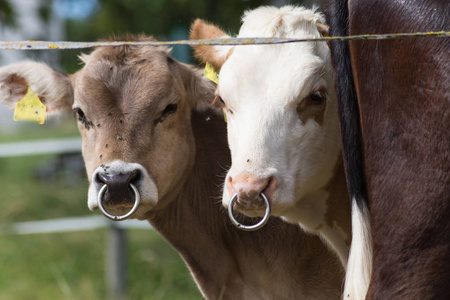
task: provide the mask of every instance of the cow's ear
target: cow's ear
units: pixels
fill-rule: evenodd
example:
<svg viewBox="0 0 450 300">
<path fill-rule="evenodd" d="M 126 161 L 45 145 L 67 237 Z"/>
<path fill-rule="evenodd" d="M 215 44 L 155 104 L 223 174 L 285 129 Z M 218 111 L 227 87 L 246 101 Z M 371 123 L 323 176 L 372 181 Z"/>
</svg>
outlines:
<svg viewBox="0 0 450 300">
<path fill-rule="evenodd" d="M 50 117 L 66 112 L 70 112 L 73 101 L 73 88 L 69 76 L 53 69 L 46 64 L 29 61 L 13 64 L 0 68 L 0 101 L 6 104 L 7 107 L 14 109 L 17 103 L 26 95 L 28 88 L 33 92 L 37 94 L 41 101 L 47 108 L 47 116 Z"/>
<path fill-rule="evenodd" d="M 209 107 L 210 109 L 215 96 L 214 95 L 216 88 L 216 84 L 209 79 L 204 76 L 204 71 L 195 67 L 181 63 L 181 67 L 180 71 L 183 81 L 187 96 L 190 102 L 192 108 L 196 110 L 203 110 Z"/>
<path fill-rule="evenodd" d="M 194 53 L 195 57 L 202 62 L 205 63 L 207 62 L 211 64 L 218 73 L 222 66 L 227 59 L 231 54 L 233 50 L 234 46 L 217 46 L 197 45 L 193 45 Z M 208 23 L 200 19 L 196 19 L 191 26 L 190 31 L 190 40 L 206 39 L 229 38 L 230 36 L 226 34 L 223 30 L 216 26 Z"/>
<path fill-rule="evenodd" d="M 324 37 L 329 37 L 329 26 L 319 23 L 316 23 L 317 28 L 320 34 Z"/>
</svg>

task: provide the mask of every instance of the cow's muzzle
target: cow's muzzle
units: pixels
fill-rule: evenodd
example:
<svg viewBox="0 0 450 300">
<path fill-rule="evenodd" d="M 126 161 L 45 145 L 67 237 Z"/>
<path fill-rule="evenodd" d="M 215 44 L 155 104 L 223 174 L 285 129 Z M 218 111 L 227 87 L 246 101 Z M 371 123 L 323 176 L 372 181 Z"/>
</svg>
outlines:
<svg viewBox="0 0 450 300">
<path fill-rule="evenodd" d="M 107 184 L 103 185 L 98 194 L 98 206 L 105 217 L 115 221 L 119 221 L 124 220 L 128 218 L 135 213 L 139 206 L 140 202 L 140 195 L 138 189 L 131 183 L 129 183 L 129 185 L 133 191 L 134 193 L 134 204 L 130 211 L 123 215 L 116 216 L 109 213 L 105 208 L 103 204 L 104 200 L 103 197 L 108 188 Z"/>
</svg>

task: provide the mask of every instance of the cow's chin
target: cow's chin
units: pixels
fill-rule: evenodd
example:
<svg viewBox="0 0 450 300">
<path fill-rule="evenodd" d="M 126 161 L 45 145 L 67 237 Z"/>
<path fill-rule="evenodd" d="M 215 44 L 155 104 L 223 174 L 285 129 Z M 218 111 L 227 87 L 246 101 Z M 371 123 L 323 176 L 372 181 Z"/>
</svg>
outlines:
<svg viewBox="0 0 450 300">
<path fill-rule="evenodd" d="M 141 203 L 135 213 L 134 213 L 128 218 L 126 219 L 132 219 L 145 220 L 149 218 L 153 213 L 153 205 L 146 203 Z M 105 205 L 104 204 L 104 209 L 109 213 L 114 216 L 121 216 L 126 214 L 132 209 L 133 205 L 129 203 L 123 203 L 125 204 Z"/>
<path fill-rule="evenodd" d="M 295 207 L 296 203 L 294 196 L 289 197 L 280 191 L 276 191 L 272 196 L 268 198 L 271 208 L 271 215 L 278 217 L 283 216 L 286 212 Z M 266 212 L 266 205 L 262 199 L 258 199 L 255 203 L 249 204 L 250 201 L 244 201 L 240 203 L 237 200 L 234 204 L 234 209 L 238 211 L 242 214 L 248 217 L 263 217 Z M 229 201 L 223 201 L 224 208 L 228 208 Z M 284 200 L 289 200 L 287 201 L 281 201 Z"/>
<path fill-rule="evenodd" d="M 242 214 L 248 217 L 252 217 L 250 218 L 257 217 L 261 217 L 265 215 L 265 208 L 257 209 L 256 209 L 238 208 L 237 210 Z"/>
</svg>

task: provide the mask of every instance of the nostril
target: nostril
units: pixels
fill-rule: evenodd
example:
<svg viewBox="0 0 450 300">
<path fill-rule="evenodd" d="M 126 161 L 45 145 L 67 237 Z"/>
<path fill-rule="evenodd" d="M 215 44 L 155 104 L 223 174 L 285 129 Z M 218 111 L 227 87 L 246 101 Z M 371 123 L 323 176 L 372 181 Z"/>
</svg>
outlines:
<svg viewBox="0 0 450 300">
<path fill-rule="evenodd" d="M 110 178 L 107 174 L 103 173 L 97 173 L 95 177 L 95 181 L 100 184 L 107 184 L 110 179 Z"/>
<path fill-rule="evenodd" d="M 235 193 L 235 191 L 233 185 L 233 180 L 231 176 L 228 176 L 227 180 L 226 181 L 226 185 L 225 183 L 226 189 L 227 189 L 229 194 L 230 194 L 230 197 L 234 195 Z"/>
<path fill-rule="evenodd" d="M 130 174 L 129 181 L 129 183 L 135 184 L 141 180 L 142 176 L 142 172 L 140 170 L 136 169 L 137 170 L 133 170 Z"/>
<path fill-rule="evenodd" d="M 140 170 L 137 169 L 129 172 L 121 172 L 117 173 L 113 172 L 100 172 L 95 175 L 94 181 L 97 183 L 102 185 L 105 184 L 109 186 L 123 185 L 127 186 L 131 183 L 135 185 L 141 180 L 143 175 Z"/>
<path fill-rule="evenodd" d="M 272 177 L 269 178 L 268 181 L 267 185 L 262 191 L 266 196 L 271 197 L 275 190 L 277 186 L 277 182 L 276 178 L 272 176 Z"/>
</svg>

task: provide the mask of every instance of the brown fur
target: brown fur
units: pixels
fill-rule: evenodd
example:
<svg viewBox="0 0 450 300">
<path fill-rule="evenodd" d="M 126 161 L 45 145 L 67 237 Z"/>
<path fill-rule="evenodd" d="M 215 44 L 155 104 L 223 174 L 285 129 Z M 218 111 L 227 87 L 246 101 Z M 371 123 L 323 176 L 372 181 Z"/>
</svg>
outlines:
<svg viewBox="0 0 450 300">
<path fill-rule="evenodd" d="M 336 225 L 340 228 L 345 232 L 351 233 L 351 219 L 348 214 L 349 210 L 349 201 L 345 201 L 348 199 L 348 192 L 346 188 L 346 180 L 343 165 L 341 157 L 336 164 L 336 169 L 335 174 L 329 184 L 327 190 L 332 197 L 328 198 L 327 204 L 328 208 L 325 216 L 325 220 L 330 227 Z M 351 236 L 349 235 L 346 241 L 347 245 L 350 245 L 351 241 Z"/>
<path fill-rule="evenodd" d="M 357 123 L 360 116 L 362 132 L 355 137 L 348 138 L 352 128 L 358 128 L 358 123 L 343 132 L 343 143 L 362 140 L 363 167 L 353 169 L 348 175 L 356 181 L 355 176 L 363 169 L 370 208 L 373 245 L 373 271 L 367 299 L 450 299 L 450 290 L 448 286 L 450 275 L 450 133 L 450 86 L 449 82 L 450 66 L 450 44 L 448 38 L 426 38 L 371 41 L 351 41 L 348 48 L 335 45 L 336 78 L 344 78 L 348 81 L 336 85 L 345 92 L 353 74 L 357 100 L 352 93 L 344 94 L 339 101 L 348 105 L 341 112 L 346 120 L 348 112 L 357 110 L 357 114 L 350 120 Z M 409 1 L 367 0 L 330 1 L 328 18 L 332 29 L 341 28 L 337 35 L 377 34 L 403 32 L 438 31 L 450 28 L 450 2 L 422 0 Z M 348 162 L 358 167 L 349 156 Z M 351 64 L 352 71 L 345 70 Z"/>
<path fill-rule="evenodd" d="M 191 26 L 190 33 L 190 40 L 205 39 L 213 39 L 227 36 L 227 34 L 223 31 L 214 25 L 208 23 L 200 19 L 196 19 Z M 226 57 L 217 58 L 218 56 L 214 54 L 215 51 L 213 47 L 209 46 L 199 45 L 192 46 L 195 50 L 194 54 L 197 59 L 203 63 L 209 62 L 214 68 L 217 73 L 219 73 L 222 66 L 226 60 L 232 52 L 232 49 Z"/>
<path fill-rule="evenodd" d="M 329 26 L 323 24 L 317 23 L 316 25 L 318 29 L 318 30 L 323 37 L 328 37 L 329 35 Z"/>
<path fill-rule="evenodd" d="M 325 284 L 326 298 L 338 298 L 342 271 L 334 261 L 334 257 L 319 240 L 304 234 L 298 227 L 273 220 L 267 228 L 256 233 L 243 233 L 231 226 L 226 215 L 214 199 L 219 196 L 220 175 L 223 171 L 221 166 L 229 165 L 229 155 L 226 141 L 225 124 L 219 116 L 212 112 L 200 113 L 191 110 L 196 99 L 190 99 L 191 95 L 181 93 L 182 87 L 176 83 L 190 83 L 188 68 L 178 63 L 167 61 L 167 50 L 152 48 L 146 49 L 134 48 L 121 59 L 123 66 L 113 63 L 113 68 L 118 68 L 116 75 L 107 75 L 109 65 L 103 70 L 97 70 L 102 80 L 94 81 L 89 71 L 77 79 L 85 84 L 80 90 L 90 91 L 89 95 L 82 95 L 87 99 L 103 99 L 97 104 L 89 101 L 89 108 L 101 123 L 107 124 L 109 134 L 101 142 L 91 143 L 83 153 L 96 153 L 95 145 L 108 143 L 111 147 L 100 150 L 104 157 L 98 160 L 97 155 L 85 155 L 86 164 L 90 166 L 91 157 L 95 160 L 93 166 L 115 159 L 141 163 L 153 174 L 158 186 L 160 197 L 157 206 L 149 212 L 148 217 L 150 222 L 180 253 L 185 260 L 202 292 L 209 299 L 217 299 L 224 289 L 224 299 L 281 298 L 295 298 L 310 291 L 298 288 L 297 282 L 302 282 L 309 271 L 304 268 L 314 260 L 320 273 L 327 272 L 331 281 Z M 168 119 L 153 126 L 152 120 L 159 117 L 161 109 L 175 98 L 179 98 L 179 120 Z M 105 48 L 96 51 L 91 59 L 110 60 L 127 51 L 127 49 Z M 277 293 L 274 278 L 281 278 L 279 283 L 286 287 L 288 297 Z M 187 139 L 190 146 L 182 147 L 183 143 L 173 144 L 175 133 Z M 133 62 L 145 57 L 150 61 L 137 66 Z M 118 132 L 124 137 L 124 142 L 114 138 Z M 328 264 L 335 265 L 332 273 L 325 269 Z M 168 173 L 168 170 L 177 170 L 177 173 Z M 108 90 L 99 89 L 106 84 Z M 207 95 L 213 97 L 211 88 Z M 180 172 L 182 179 L 174 176 Z M 125 124 L 118 123 L 122 117 Z M 293 278 L 287 279 L 285 274 Z M 105 112 L 100 115 L 96 112 Z"/>
<path fill-rule="evenodd" d="M 308 97 L 304 99 L 298 104 L 296 109 L 299 117 L 303 124 L 307 124 L 305 123 L 310 119 L 314 119 L 319 125 L 323 125 L 324 119 L 324 114 L 326 107 L 326 99 L 324 99 L 321 103 L 317 103 L 311 100 L 309 95 Z"/>
<path fill-rule="evenodd" d="M 448 299 L 450 295 L 448 287 L 450 275 L 450 162 L 449 154 L 450 144 L 450 101 L 449 75 L 450 71 L 450 44 L 448 39 L 429 39 L 420 41 L 416 39 L 412 40 L 381 41 L 370 43 L 351 43 L 352 63 L 356 76 L 357 95 L 360 100 L 361 117 L 365 156 L 365 168 L 371 208 L 374 248 L 372 281 L 368 294 L 368 299 Z M 412 3 L 422 15 L 429 11 L 424 20 L 434 20 L 422 25 L 417 19 L 403 13 L 403 9 L 397 9 L 387 1 L 376 1 L 382 8 L 362 19 L 366 8 L 362 1 L 356 1 L 349 7 L 353 17 L 350 24 L 352 34 L 440 30 L 450 27 L 449 4 L 436 8 L 425 0 Z M 435 26 L 440 21 L 434 10 L 442 12 L 441 20 L 448 20 L 440 26 Z M 371 85 L 366 84 L 364 78 L 371 78 Z M 379 23 L 374 28 L 373 23 Z"/>
</svg>

